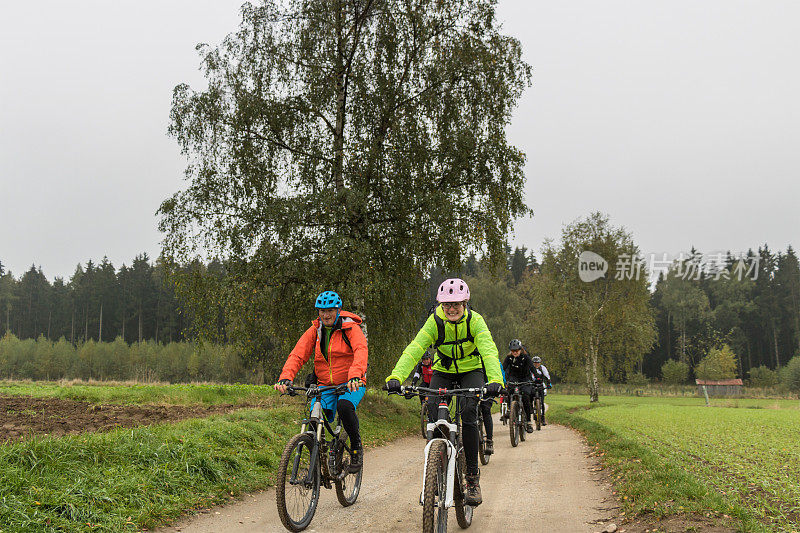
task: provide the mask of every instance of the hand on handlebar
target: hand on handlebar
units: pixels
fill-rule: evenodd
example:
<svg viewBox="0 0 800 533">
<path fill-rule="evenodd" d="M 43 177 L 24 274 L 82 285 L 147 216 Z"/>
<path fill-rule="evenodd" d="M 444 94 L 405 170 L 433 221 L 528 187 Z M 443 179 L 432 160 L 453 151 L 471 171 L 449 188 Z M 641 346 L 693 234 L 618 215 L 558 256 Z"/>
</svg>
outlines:
<svg viewBox="0 0 800 533">
<path fill-rule="evenodd" d="M 357 391 L 362 385 L 362 383 L 361 379 L 356 377 L 349 380 L 347 384 L 348 391 L 353 392 Z"/>
<path fill-rule="evenodd" d="M 493 382 L 487 384 L 485 388 L 487 396 L 492 398 L 498 396 L 502 389 L 502 385 L 499 383 Z"/>
<path fill-rule="evenodd" d="M 395 379 L 390 379 L 386 384 L 386 390 L 390 393 L 400 393 L 401 391 L 401 384 L 399 380 Z"/>
<path fill-rule="evenodd" d="M 286 379 L 280 379 L 273 387 L 274 389 L 279 391 L 282 394 L 286 394 L 289 389 L 293 384 L 292 380 Z"/>
</svg>

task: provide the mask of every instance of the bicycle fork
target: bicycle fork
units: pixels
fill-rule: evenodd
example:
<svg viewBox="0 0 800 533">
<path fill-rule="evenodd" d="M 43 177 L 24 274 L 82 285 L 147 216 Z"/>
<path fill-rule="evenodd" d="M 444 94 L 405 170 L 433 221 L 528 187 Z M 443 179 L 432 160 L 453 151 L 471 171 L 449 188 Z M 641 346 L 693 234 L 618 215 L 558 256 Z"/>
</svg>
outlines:
<svg viewBox="0 0 800 533">
<path fill-rule="evenodd" d="M 442 438 L 437 438 L 429 441 L 424 450 L 424 464 L 422 480 L 423 480 L 423 489 L 420 494 L 420 505 L 424 505 L 423 498 L 428 460 L 431 446 L 434 442 L 441 441 L 446 443 L 448 460 L 447 466 L 446 483 L 445 508 L 450 509 L 454 504 L 455 468 L 456 468 L 457 452 L 456 448 L 449 440 Z M 443 496 L 439 495 L 440 499 Z"/>
</svg>

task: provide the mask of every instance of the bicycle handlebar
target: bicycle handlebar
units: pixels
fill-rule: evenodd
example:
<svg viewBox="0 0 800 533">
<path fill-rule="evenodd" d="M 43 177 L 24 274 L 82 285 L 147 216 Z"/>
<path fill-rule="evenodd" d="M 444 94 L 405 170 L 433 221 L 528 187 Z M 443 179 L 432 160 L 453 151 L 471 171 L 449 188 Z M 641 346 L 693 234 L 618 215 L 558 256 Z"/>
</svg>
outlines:
<svg viewBox="0 0 800 533">
<path fill-rule="evenodd" d="M 337 386 L 321 386 L 313 385 L 310 387 L 304 387 L 291 385 L 287 385 L 287 392 L 282 394 L 283 395 L 295 396 L 297 392 L 306 392 L 307 397 L 311 397 L 321 395 L 323 391 L 333 390 L 338 393 L 343 393 L 347 391 L 348 383 L 344 383 Z"/>
<path fill-rule="evenodd" d="M 389 394 L 397 394 L 406 396 L 407 398 L 414 395 L 427 396 L 462 396 L 473 395 L 483 396 L 485 393 L 485 387 L 472 388 L 450 389 L 437 389 L 410 385 L 412 386 L 401 386 L 400 392 L 396 392 L 390 391 Z"/>
</svg>

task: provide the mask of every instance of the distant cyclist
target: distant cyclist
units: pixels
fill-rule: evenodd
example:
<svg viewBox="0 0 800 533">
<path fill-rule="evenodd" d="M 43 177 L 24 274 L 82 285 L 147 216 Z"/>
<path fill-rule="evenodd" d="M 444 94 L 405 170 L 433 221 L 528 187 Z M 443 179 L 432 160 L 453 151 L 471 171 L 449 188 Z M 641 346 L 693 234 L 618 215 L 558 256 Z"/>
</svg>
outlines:
<svg viewBox="0 0 800 533">
<path fill-rule="evenodd" d="M 342 310 L 342 301 L 338 294 L 332 291 L 324 291 L 317 297 L 315 306 L 318 311 L 318 317 L 301 337 L 289 355 L 278 380 L 273 387 L 283 393 L 306 362 L 314 355 L 314 373 L 320 386 L 336 386 L 347 383 L 348 392 L 337 397 L 333 390 L 323 391 L 321 401 L 326 417 L 332 421 L 338 411 L 342 425 L 349 436 L 352 447 L 350 467 L 350 472 L 357 473 L 363 464 L 363 451 L 356 408 L 365 394 L 366 372 L 368 357 L 367 341 L 360 327 L 361 319 L 358 315 Z"/>
<path fill-rule="evenodd" d="M 466 282 L 459 278 L 446 279 L 439 287 L 436 300 L 440 303 L 429 317 L 417 335 L 405 349 L 391 373 L 386 379 L 387 389 L 391 392 L 399 392 L 402 381 L 408 376 L 427 348 L 433 346 L 436 359 L 433 365 L 431 388 L 453 388 L 455 382 L 462 388 L 486 387 L 488 396 L 496 396 L 502 388 L 502 373 L 496 346 L 483 317 L 468 307 L 470 293 Z M 478 467 L 479 434 L 477 424 L 477 397 L 467 397 L 462 413 L 463 439 L 466 464 L 465 476 L 467 484 L 465 502 L 474 507 L 482 502 L 479 480 L 480 474 Z M 428 405 L 429 419 L 432 421 L 437 412 L 437 396 L 430 396 Z M 489 383 L 485 383 L 484 368 Z"/>
<path fill-rule="evenodd" d="M 521 382 L 532 381 L 532 375 L 534 371 L 534 363 L 519 339 L 513 339 L 509 344 L 509 352 L 506 356 L 503 362 L 503 367 L 507 382 Z M 526 421 L 525 431 L 529 433 L 533 433 L 533 427 L 531 421 L 532 409 L 532 401 L 533 385 L 521 385 L 520 390 Z"/>
<path fill-rule="evenodd" d="M 543 389 L 543 395 L 546 396 L 548 389 L 552 388 L 552 383 L 550 375 L 546 367 L 543 365 L 540 357 L 535 356 L 532 357 L 533 369 L 531 375 L 533 379 L 537 384 L 541 383 L 545 386 Z M 543 408 L 541 415 L 541 424 L 546 425 L 544 409 Z"/>
</svg>

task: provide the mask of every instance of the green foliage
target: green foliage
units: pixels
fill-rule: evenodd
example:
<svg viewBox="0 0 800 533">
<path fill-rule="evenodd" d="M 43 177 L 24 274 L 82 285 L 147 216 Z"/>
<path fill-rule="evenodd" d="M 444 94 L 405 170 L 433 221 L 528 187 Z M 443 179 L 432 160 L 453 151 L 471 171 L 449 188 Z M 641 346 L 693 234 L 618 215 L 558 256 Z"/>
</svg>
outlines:
<svg viewBox="0 0 800 533">
<path fill-rule="evenodd" d="M 89 380 L 132 380 L 142 382 L 160 381 L 173 383 L 195 381 L 240 382 L 251 382 L 256 378 L 253 367 L 247 367 L 234 346 L 178 342 L 162 344 L 151 341 L 130 345 L 118 338 L 112 343 L 91 341 L 74 346 L 62 338 L 55 343 L 44 338 L 19 340 L 14 335 L 6 334 L 0 341 L 0 376 L 8 378 L 42 380 L 76 379 Z"/>
<path fill-rule="evenodd" d="M 546 242 L 540 269 L 529 276 L 523 286 L 525 298 L 531 304 L 526 318 L 533 333 L 532 348 L 538 352 L 547 354 L 556 372 L 563 376 L 576 366 L 582 369 L 593 400 L 597 399 L 599 381 L 605 377 L 621 380 L 638 365 L 643 355 L 653 343 L 655 334 L 653 313 L 649 305 L 650 294 L 647 287 L 646 271 L 639 276 L 628 276 L 616 266 L 639 253 L 630 235 L 622 228 L 612 227 L 607 216 L 596 213 L 563 228 L 560 246 Z M 583 251 L 593 251 L 608 261 L 609 269 L 605 277 L 591 282 L 583 282 L 579 276 L 579 257 Z"/>
<path fill-rule="evenodd" d="M 674 384 L 674 385 L 686 383 L 689 373 L 689 365 L 683 362 L 670 359 L 662 365 L 661 370 L 664 382 L 668 384 Z"/>
<path fill-rule="evenodd" d="M 765 365 L 757 367 L 753 368 L 749 371 L 750 381 L 750 386 L 755 387 L 773 387 L 779 383 L 779 373 L 770 369 Z"/>
<path fill-rule="evenodd" d="M 695 373 L 698 379 L 709 380 L 722 380 L 735 378 L 737 366 L 736 356 L 728 345 L 724 344 L 721 348 L 713 348 L 706 357 L 702 359 L 695 369 Z"/>
<path fill-rule="evenodd" d="M 638 386 L 644 386 L 649 384 L 649 379 L 643 373 L 635 372 L 628 375 L 626 381 L 627 385 Z"/>
<path fill-rule="evenodd" d="M 264 488 L 273 483 L 281 452 L 289 437 L 298 431 L 297 420 L 303 416 L 300 404 L 267 410 L 241 410 L 231 414 L 162 425 L 58 438 L 38 437 L 11 444 L 0 444 L 0 464 L 5 480 L 0 486 L 0 522 L 5 531 L 138 531 L 176 518 L 186 511 L 227 501 L 231 496 Z M 387 399 L 384 394 L 369 393 L 358 409 L 365 445 L 375 445 L 418 430 L 416 403 Z"/>
<path fill-rule="evenodd" d="M 183 263 L 202 249 L 223 258 L 228 276 L 218 288 L 217 301 L 223 304 L 229 338 L 237 342 L 246 357 L 262 361 L 270 374 L 281 365 L 288 350 L 313 317 L 313 297 L 325 288 L 340 292 L 347 308 L 368 317 L 371 379 L 380 379 L 415 324 L 424 275 L 436 264 L 452 270 L 471 252 L 484 249 L 493 263 L 504 262 L 506 239 L 514 218 L 530 212 L 523 202 L 524 154 L 507 143 L 505 131 L 513 109 L 530 78 L 530 67 L 522 61 L 520 42 L 497 31 L 493 0 L 438 0 L 366 2 L 318 2 L 265 0 L 243 6 L 241 26 L 217 48 L 200 47 L 208 88 L 198 92 L 180 84 L 174 91 L 170 130 L 189 159 L 187 188 L 163 202 L 159 210 L 167 255 Z M 202 291 L 184 291 L 193 309 L 201 309 Z"/>
<path fill-rule="evenodd" d="M 524 327 L 524 303 L 520 293 L 509 286 L 505 279 L 497 279 L 483 269 L 475 276 L 466 276 L 465 278 L 470 288 L 472 305 L 485 319 L 494 340 L 497 346 L 501 361 L 508 350 L 508 343 L 515 338 L 519 338 L 525 342 L 528 335 Z"/>
<path fill-rule="evenodd" d="M 785 367 L 781 368 L 779 373 L 781 385 L 785 388 L 794 393 L 800 394 L 800 356 L 795 356 L 787 363 Z"/>
</svg>

